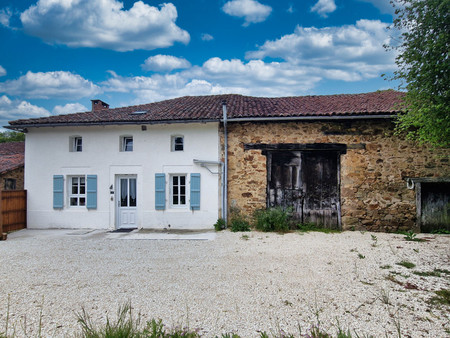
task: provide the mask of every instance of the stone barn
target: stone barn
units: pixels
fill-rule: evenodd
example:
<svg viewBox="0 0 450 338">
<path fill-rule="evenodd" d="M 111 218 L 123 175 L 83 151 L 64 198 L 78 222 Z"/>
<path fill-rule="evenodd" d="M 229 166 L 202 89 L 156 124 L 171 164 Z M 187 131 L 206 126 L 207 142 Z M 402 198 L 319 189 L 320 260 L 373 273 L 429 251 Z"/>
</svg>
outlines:
<svg viewBox="0 0 450 338">
<path fill-rule="evenodd" d="M 227 103 L 228 173 L 228 202 L 250 216 L 257 209 L 279 206 L 291 208 L 299 222 L 320 224 L 326 227 L 347 230 L 352 229 L 389 232 L 410 229 L 427 232 L 442 229 L 450 230 L 450 170 L 448 149 L 435 149 L 408 141 L 394 133 L 394 118 L 400 111 L 402 93 L 391 90 L 365 94 L 279 98 L 259 98 L 239 97 Z"/>
</svg>

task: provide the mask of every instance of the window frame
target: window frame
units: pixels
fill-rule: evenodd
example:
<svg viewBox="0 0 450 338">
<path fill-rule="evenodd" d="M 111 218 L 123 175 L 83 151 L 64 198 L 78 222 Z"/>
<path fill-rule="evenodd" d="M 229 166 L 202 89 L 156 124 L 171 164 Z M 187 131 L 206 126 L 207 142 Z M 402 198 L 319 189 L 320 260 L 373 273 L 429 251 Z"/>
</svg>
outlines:
<svg viewBox="0 0 450 338">
<path fill-rule="evenodd" d="M 171 138 L 171 151 L 174 152 L 184 151 L 184 144 L 185 146 L 184 140 L 184 136 L 182 135 L 172 135 Z M 181 139 L 181 149 L 177 149 L 177 146 L 180 146 L 180 143 L 177 143 L 177 139 Z"/>
<path fill-rule="evenodd" d="M 170 207 L 176 209 L 184 209 L 188 208 L 188 174 L 170 174 L 170 188 L 169 195 L 170 203 Z M 178 176 L 178 183 L 174 186 L 174 178 Z M 177 196 L 177 201 L 178 202 L 174 203 L 174 197 Z M 184 184 L 181 184 L 181 178 L 184 178 Z M 181 203 L 183 195 L 184 197 L 184 203 Z M 184 194 L 181 193 L 182 188 L 184 188 Z M 178 192 L 175 195 L 175 186 Z"/>
<path fill-rule="evenodd" d="M 134 140 L 133 136 L 129 135 L 124 135 L 126 136 L 121 136 L 120 143 L 120 151 L 123 152 L 133 152 L 134 150 Z M 127 143 L 127 139 L 129 142 L 131 139 L 131 147 L 129 150 L 129 143 Z"/>
<path fill-rule="evenodd" d="M 71 208 L 87 208 L 87 181 L 85 175 L 72 175 L 68 177 L 68 190 L 67 188 L 68 196 L 67 194 L 68 200 L 68 206 Z M 77 193 L 73 192 L 74 183 L 73 179 L 77 179 Z M 72 204 L 72 199 L 76 199 L 76 204 Z M 84 193 L 81 192 L 83 186 L 84 190 Z M 81 185 L 82 180 L 85 182 Z M 82 199 L 85 201 L 81 204 Z"/>
<path fill-rule="evenodd" d="M 17 179 L 13 178 L 4 178 L 3 190 L 7 191 L 16 190 L 17 184 Z"/>
<path fill-rule="evenodd" d="M 83 140 L 82 136 L 76 135 L 70 137 L 70 152 L 82 152 L 83 150 Z M 79 140 L 79 145 L 78 143 Z"/>
</svg>

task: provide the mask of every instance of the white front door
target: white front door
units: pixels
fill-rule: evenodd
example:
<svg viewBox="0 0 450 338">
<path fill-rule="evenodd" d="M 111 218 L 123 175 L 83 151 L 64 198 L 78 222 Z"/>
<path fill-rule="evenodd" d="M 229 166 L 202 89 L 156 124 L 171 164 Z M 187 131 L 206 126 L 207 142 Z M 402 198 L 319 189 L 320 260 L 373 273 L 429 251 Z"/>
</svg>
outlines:
<svg viewBox="0 0 450 338">
<path fill-rule="evenodd" d="M 126 175 L 128 176 L 119 176 L 117 180 L 118 193 L 117 196 L 117 205 L 118 209 L 117 216 L 117 228 L 137 228 L 137 176 Z"/>
</svg>

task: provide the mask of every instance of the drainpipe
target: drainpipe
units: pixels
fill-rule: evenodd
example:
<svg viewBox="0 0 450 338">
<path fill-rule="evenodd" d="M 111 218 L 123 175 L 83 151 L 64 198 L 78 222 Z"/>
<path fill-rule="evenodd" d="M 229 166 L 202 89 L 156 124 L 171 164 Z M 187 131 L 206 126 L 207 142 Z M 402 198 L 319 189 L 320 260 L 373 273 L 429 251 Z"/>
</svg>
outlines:
<svg viewBox="0 0 450 338">
<path fill-rule="evenodd" d="M 228 218 L 227 205 L 228 205 L 227 198 L 228 200 L 227 191 L 228 183 L 227 179 L 228 175 L 228 145 L 227 122 L 227 108 L 225 99 L 222 103 L 223 116 L 224 136 L 224 150 L 223 183 L 223 218 L 225 222 L 226 226 L 228 224 L 227 220 Z"/>
</svg>

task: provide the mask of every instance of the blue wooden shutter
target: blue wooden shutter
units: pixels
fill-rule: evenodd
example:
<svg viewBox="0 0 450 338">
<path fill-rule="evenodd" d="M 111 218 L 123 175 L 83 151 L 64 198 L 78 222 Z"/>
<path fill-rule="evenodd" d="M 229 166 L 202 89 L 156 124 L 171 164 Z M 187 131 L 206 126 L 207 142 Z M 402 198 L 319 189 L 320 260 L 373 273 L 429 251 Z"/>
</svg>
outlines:
<svg viewBox="0 0 450 338">
<path fill-rule="evenodd" d="M 193 173 L 191 174 L 190 185 L 190 206 L 192 210 L 200 210 L 200 173 Z"/>
<path fill-rule="evenodd" d="M 165 190 L 166 185 L 165 180 L 165 174 L 163 173 L 156 173 L 155 176 L 155 209 L 158 210 L 165 210 L 166 195 Z"/>
<path fill-rule="evenodd" d="M 62 175 L 54 175 L 53 178 L 53 208 L 56 209 L 62 209 L 64 206 L 64 176 Z"/>
<path fill-rule="evenodd" d="M 97 175 L 87 175 L 87 181 L 86 179 L 87 185 L 87 190 L 86 188 L 87 196 L 87 201 L 86 205 L 87 209 L 96 209 L 97 207 Z"/>
</svg>

